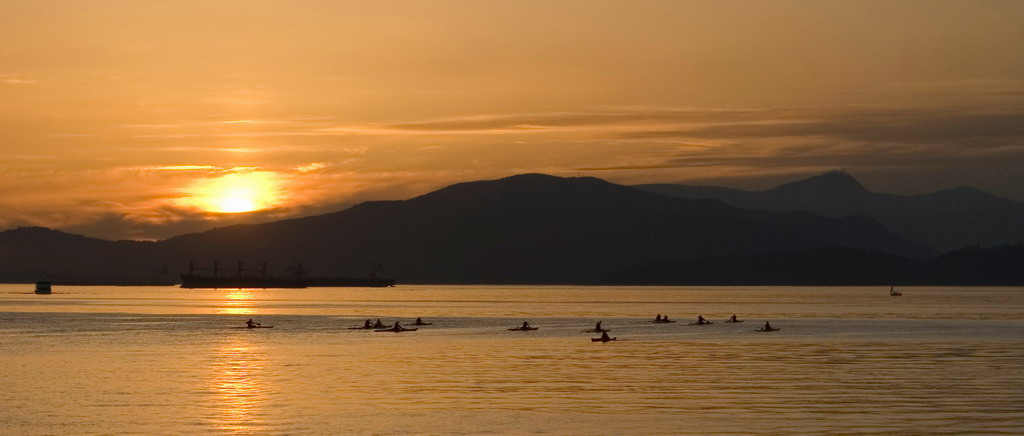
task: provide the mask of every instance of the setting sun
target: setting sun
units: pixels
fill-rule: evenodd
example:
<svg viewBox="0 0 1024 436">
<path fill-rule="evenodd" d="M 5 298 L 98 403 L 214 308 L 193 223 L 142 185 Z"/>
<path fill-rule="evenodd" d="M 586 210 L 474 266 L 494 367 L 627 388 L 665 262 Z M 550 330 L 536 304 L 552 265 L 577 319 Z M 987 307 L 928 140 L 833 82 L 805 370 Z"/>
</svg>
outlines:
<svg viewBox="0 0 1024 436">
<path fill-rule="evenodd" d="M 256 211 L 275 206 L 279 202 L 278 181 L 275 173 L 264 171 L 258 172 L 235 173 L 200 182 L 193 189 L 190 202 L 205 211 L 220 213 L 238 213 Z"/>
</svg>

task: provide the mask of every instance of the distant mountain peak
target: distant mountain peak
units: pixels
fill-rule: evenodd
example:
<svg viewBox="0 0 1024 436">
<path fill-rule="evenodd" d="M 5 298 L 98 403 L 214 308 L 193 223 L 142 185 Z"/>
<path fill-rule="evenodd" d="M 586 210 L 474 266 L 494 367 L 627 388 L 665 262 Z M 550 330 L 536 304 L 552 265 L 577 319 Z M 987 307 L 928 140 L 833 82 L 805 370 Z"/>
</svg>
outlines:
<svg viewBox="0 0 1024 436">
<path fill-rule="evenodd" d="M 612 183 L 593 177 L 562 177 L 538 173 L 524 173 L 490 181 L 481 181 L 475 183 L 507 184 L 511 185 L 534 186 L 563 185 L 573 183 L 610 185 Z"/>
<path fill-rule="evenodd" d="M 474 201 L 488 201 L 493 200 L 495 195 L 512 192 L 531 192 L 560 187 L 574 188 L 600 186 L 615 187 L 620 187 L 598 178 L 588 177 L 571 177 L 567 178 L 537 173 L 529 173 L 515 175 L 494 180 L 485 180 L 459 183 L 422 195 L 416 199 L 438 199 L 442 198 L 463 199 L 470 199 Z"/>
<path fill-rule="evenodd" d="M 522 181 L 545 182 L 552 182 L 563 178 L 551 175 L 536 173 L 523 173 L 502 178 L 497 180 L 508 181 Z"/>
<path fill-rule="evenodd" d="M 823 174 L 810 177 L 806 179 L 781 185 L 771 191 L 794 192 L 818 193 L 851 194 L 866 193 L 868 192 L 854 177 L 840 170 L 834 170 Z"/>
<path fill-rule="evenodd" d="M 50 228 L 38 226 L 21 226 L 16 228 L 0 231 L 0 234 L 13 236 L 14 235 L 20 236 L 24 235 L 33 236 L 43 236 L 47 237 L 60 236 L 69 236 L 80 237 L 80 235 L 76 235 Z"/>
</svg>

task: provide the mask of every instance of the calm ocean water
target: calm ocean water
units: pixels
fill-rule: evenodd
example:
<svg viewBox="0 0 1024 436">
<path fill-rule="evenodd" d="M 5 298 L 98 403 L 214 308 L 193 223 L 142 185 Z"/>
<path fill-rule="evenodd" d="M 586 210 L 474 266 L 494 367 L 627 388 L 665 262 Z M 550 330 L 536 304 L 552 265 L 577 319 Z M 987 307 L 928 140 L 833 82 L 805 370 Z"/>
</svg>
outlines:
<svg viewBox="0 0 1024 436">
<path fill-rule="evenodd" d="M 887 288 L 700 287 L 654 288 L 407 286 L 386 289 L 188 290 L 166 287 L 55 287 L 53 296 L 34 296 L 31 285 L 0 285 L 0 428 L 3 434 L 256 434 L 521 434 L 1024 434 L 1024 288 L 903 288 L 903 297 L 889 297 Z M 419 315 L 434 325 L 399 334 L 346 329 L 370 318 L 409 323 Z M 600 320 L 619 341 L 593 344 L 586 330 Z M 526 319 L 541 329 L 533 332 L 506 331 Z M 248 317 L 275 329 L 238 329 Z M 752 331 L 767 320 L 782 330 L 770 334 Z M 648 323 L 658 313 L 671 315 L 677 324 Z M 716 323 L 708 326 L 687 326 L 699 313 Z M 733 312 L 746 323 L 722 324 Z"/>
</svg>

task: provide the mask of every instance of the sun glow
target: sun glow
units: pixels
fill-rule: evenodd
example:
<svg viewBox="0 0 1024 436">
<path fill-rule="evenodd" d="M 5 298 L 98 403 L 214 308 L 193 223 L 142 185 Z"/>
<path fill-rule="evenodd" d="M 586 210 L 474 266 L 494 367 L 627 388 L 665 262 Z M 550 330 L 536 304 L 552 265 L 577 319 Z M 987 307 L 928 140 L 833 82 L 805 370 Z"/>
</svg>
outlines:
<svg viewBox="0 0 1024 436">
<path fill-rule="evenodd" d="M 275 206 L 280 201 L 279 182 L 276 173 L 265 171 L 234 173 L 213 179 L 205 180 L 195 185 L 189 202 L 205 211 L 220 213 L 239 213 L 255 211 L 269 208 Z"/>
</svg>

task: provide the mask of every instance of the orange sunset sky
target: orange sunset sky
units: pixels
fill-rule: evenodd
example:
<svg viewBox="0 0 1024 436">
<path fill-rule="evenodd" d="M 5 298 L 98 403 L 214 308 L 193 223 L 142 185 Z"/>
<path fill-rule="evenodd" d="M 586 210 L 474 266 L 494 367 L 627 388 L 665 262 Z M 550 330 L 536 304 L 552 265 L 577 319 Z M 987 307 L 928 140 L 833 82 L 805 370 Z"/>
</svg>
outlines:
<svg viewBox="0 0 1024 436">
<path fill-rule="evenodd" d="M 348 1 L 0 1 L 0 229 L 36 224 L 99 237 L 154 239 L 236 222 L 262 221 L 333 211 L 370 199 L 404 199 L 453 183 L 529 172 L 594 176 L 618 183 L 680 182 L 757 189 L 842 167 L 874 191 L 912 194 L 967 184 L 1017 201 L 1024 199 L 1024 2 L 1016 1 Z"/>
</svg>

